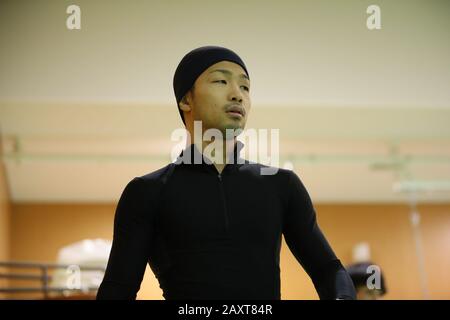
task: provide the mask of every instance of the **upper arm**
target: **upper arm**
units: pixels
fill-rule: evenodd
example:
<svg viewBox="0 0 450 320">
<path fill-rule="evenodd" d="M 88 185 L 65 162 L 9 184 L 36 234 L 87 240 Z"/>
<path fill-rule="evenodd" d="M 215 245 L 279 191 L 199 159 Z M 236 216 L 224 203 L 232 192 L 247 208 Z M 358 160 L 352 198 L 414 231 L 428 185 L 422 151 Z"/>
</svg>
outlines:
<svg viewBox="0 0 450 320">
<path fill-rule="evenodd" d="M 336 297 L 348 299 L 355 299 L 355 290 L 350 277 L 341 263 L 334 253 L 328 242 L 318 226 L 316 216 L 315 210 L 310 197 L 305 187 L 296 174 L 292 171 L 289 182 L 289 192 L 288 203 L 284 218 L 283 231 L 286 241 L 291 251 L 311 278 L 318 293 L 321 299 L 335 299 Z"/>
<path fill-rule="evenodd" d="M 317 223 L 316 213 L 310 197 L 305 187 L 298 176 L 292 171 L 289 176 L 288 189 L 288 201 L 284 215 L 283 232 L 286 242 L 294 256 L 301 264 L 307 273 L 312 277 L 323 266 L 333 260 L 337 259 L 329 244 L 324 236 Z"/>
<path fill-rule="evenodd" d="M 145 182 L 142 178 L 136 177 L 128 183 L 122 193 L 115 211 L 114 224 L 113 241 L 108 263 L 103 281 L 98 293 L 97 298 L 126 299 L 134 299 L 139 288 L 144 274 L 151 246 L 154 229 L 154 225 L 153 220 L 156 208 L 156 186 L 146 186 Z"/>
</svg>

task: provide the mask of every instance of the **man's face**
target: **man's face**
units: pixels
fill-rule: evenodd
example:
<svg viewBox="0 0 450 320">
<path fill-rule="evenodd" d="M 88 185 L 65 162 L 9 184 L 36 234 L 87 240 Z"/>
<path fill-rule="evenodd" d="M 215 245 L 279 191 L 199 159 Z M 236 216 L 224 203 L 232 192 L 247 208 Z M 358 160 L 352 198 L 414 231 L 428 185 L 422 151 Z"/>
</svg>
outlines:
<svg viewBox="0 0 450 320">
<path fill-rule="evenodd" d="M 192 117 L 194 121 L 202 120 L 203 130 L 214 128 L 220 130 L 225 138 L 226 129 L 244 129 L 251 106 L 250 96 L 249 92 L 250 88 L 250 82 L 244 70 L 240 65 L 227 61 L 221 61 L 211 66 L 207 69 L 195 80 L 193 93 L 191 89 L 191 107 Z"/>
</svg>

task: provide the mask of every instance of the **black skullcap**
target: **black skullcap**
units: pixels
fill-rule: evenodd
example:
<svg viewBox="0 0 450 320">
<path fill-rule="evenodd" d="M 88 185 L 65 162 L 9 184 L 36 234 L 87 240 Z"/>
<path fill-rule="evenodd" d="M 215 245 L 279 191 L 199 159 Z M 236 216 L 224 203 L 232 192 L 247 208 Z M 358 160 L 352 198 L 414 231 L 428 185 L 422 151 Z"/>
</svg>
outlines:
<svg viewBox="0 0 450 320">
<path fill-rule="evenodd" d="M 228 61 L 233 62 L 241 66 L 249 77 L 248 72 L 244 63 L 236 53 L 227 48 L 216 46 L 204 46 L 195 49 L 186 54 L 179 63 L 174 75 L 173 82 L 173 86 L 179 112 L 184 124 L 185 122 L 182 111 L 179 107 L 179 103 L 184 96 L 192 87 L 195 81 L 201 74 L 201 73 L 212 65 L 221 61 Z"/>
</svg>

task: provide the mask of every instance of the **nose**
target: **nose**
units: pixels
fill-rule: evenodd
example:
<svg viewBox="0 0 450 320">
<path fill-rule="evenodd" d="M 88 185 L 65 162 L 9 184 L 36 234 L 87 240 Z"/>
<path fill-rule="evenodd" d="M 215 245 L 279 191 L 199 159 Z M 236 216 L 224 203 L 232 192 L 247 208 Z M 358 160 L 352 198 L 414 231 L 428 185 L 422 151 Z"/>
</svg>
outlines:
<svg viewBox="0 0 450 320">
<path fill-rule="evenodd" d="M 232 84 L 232 89 L 230 91 L 230 100 L 232 101 L 236 101 L 240 103 L 242 102 L 243 98 L 242 93 L 240 90 L 240 89 L 239 85 L 235 84 L 233 86 Z"/>
</svg>

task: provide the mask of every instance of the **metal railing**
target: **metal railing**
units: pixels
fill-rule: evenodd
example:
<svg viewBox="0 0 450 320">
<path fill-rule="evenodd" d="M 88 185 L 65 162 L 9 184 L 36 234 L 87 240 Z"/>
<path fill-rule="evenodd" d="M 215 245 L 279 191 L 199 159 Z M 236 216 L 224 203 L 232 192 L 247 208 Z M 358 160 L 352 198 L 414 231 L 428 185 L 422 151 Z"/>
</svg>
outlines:
<svg viewBox="0 0 450 320">
<path fill-rule="evenodd" d="M 98 287 L 84 287 L 80 288 L 58 287 L 49 286 L 52 280 L 52 276 L 49 270 L 59 269 L 63 269 L 67 270 L 75 265 L 63 264 L 46 263 L 26 262 L 0 261 L 0 279 L 19 280 L 34 281 L 39 282 L 40 285 L 35 287 L 13 287 L 15 286 L 0 287 L 0 293 L 12 294 L 17 293 L 42 293 L 44 299 L 50 298 L 50 293 L 58 293 L 60 294 L 69 292 L 84 293 L 88 292 L 94 294 L 98 289 Z M 80 271 L 100 271 L 104 273 L 105 269 L 104 267 L 76 265 Z M 26 270 L 23 272 L 11 272 L 2 270 L 3 268 L 16 269 Z"/>
</svg>

